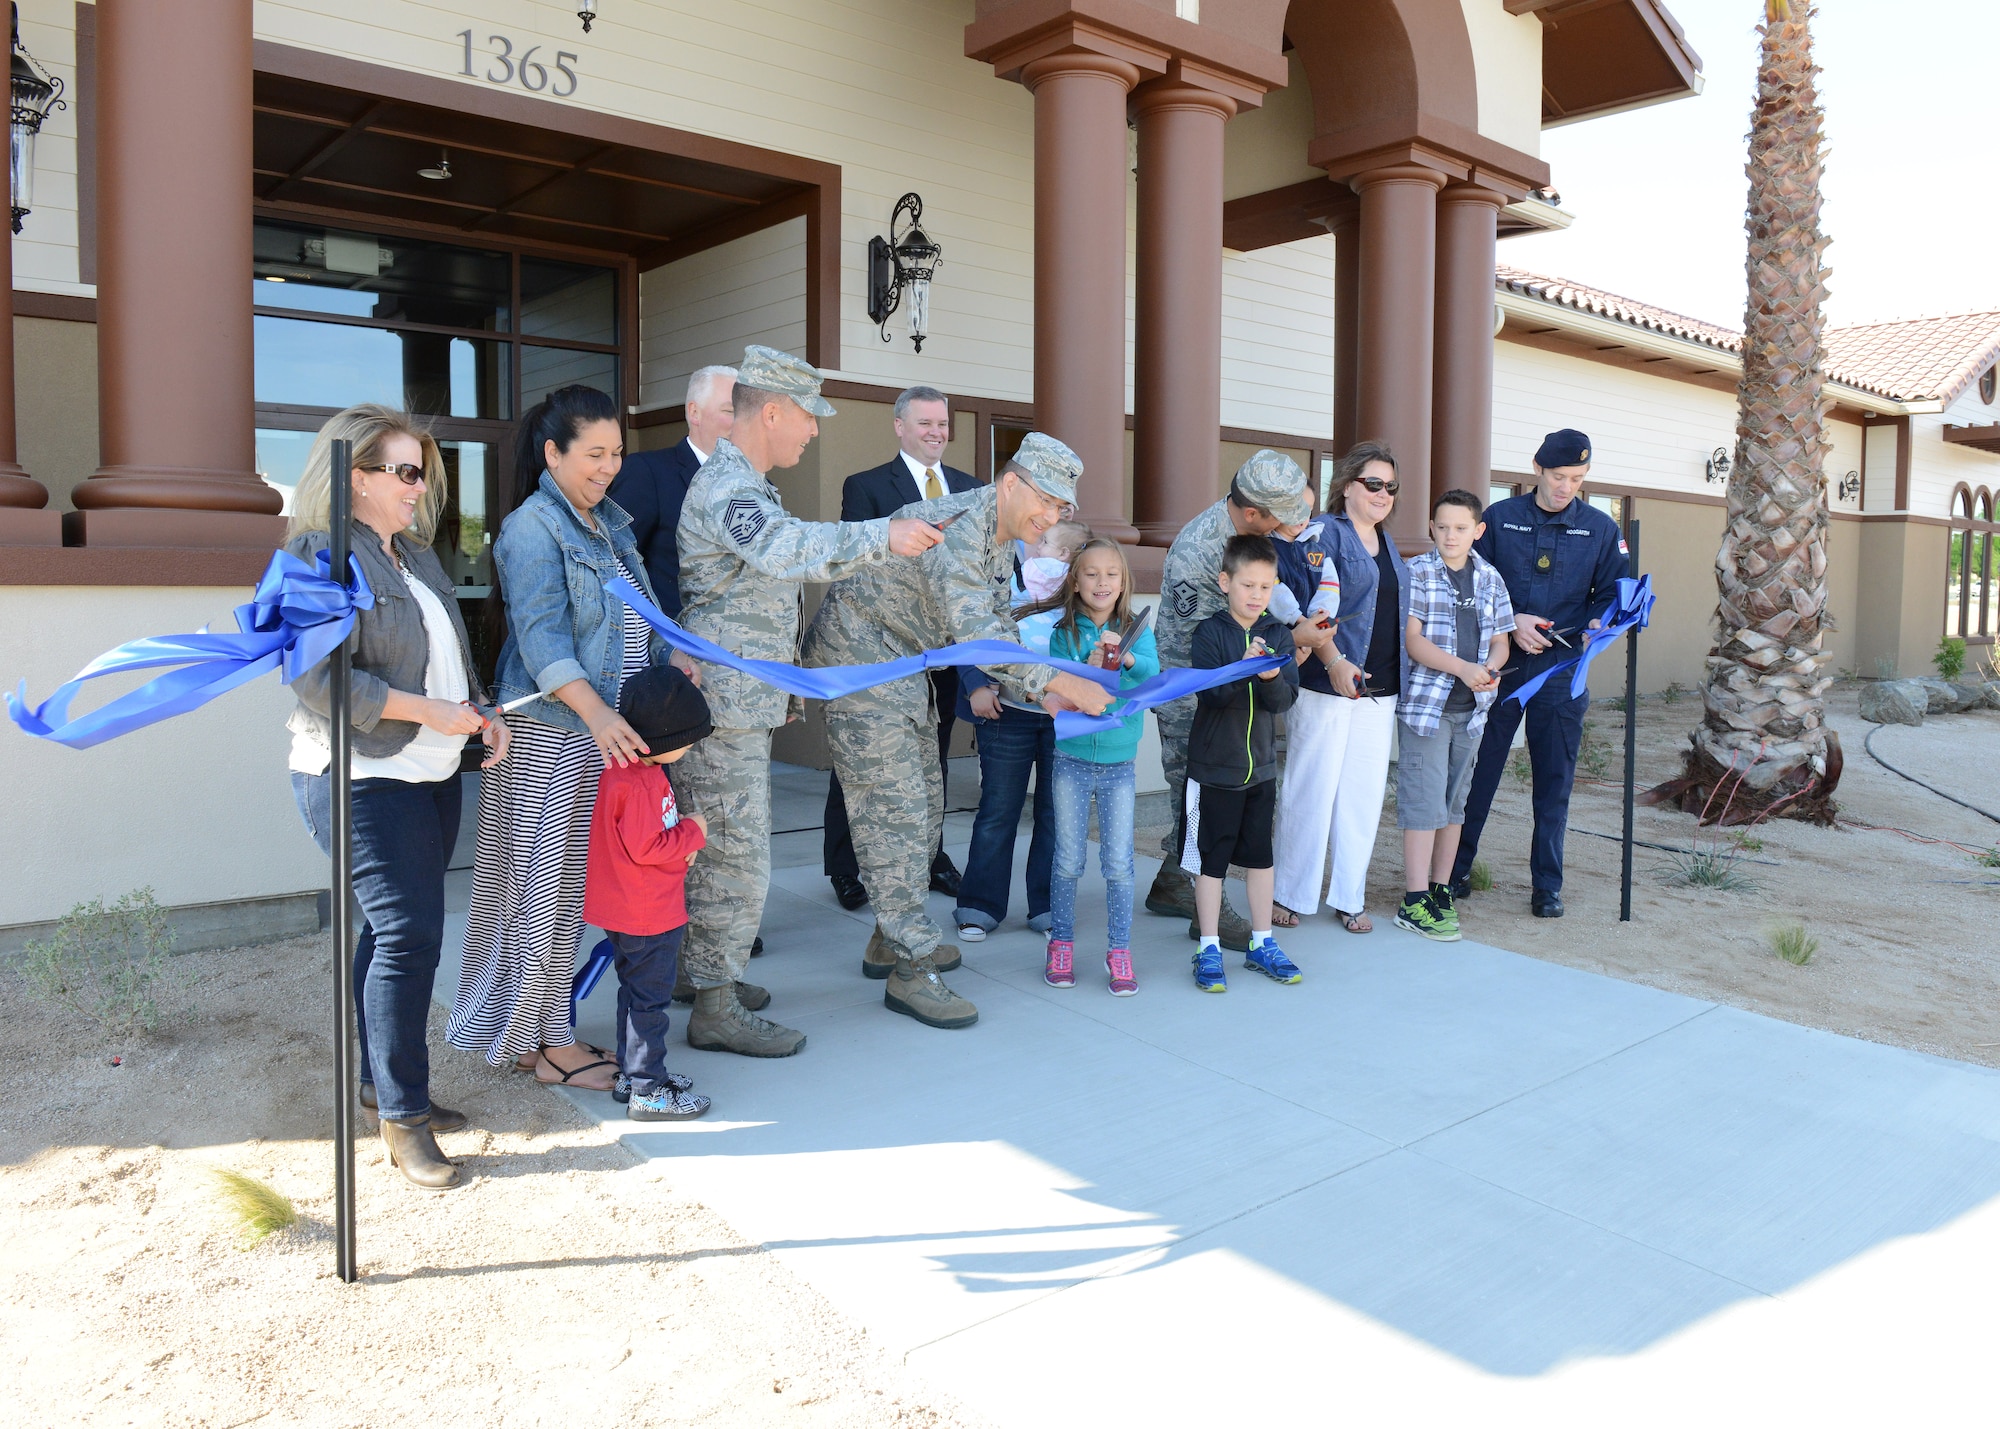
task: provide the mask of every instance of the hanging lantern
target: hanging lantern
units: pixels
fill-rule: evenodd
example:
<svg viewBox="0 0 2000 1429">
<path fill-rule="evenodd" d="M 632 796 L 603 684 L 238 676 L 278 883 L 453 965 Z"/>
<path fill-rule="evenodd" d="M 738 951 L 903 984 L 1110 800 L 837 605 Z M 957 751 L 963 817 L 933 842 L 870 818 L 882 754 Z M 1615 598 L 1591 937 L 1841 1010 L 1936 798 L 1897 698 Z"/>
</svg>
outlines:
<svg viewBox="0 0 2000 1429">
<path fill-rule="evenodd" d="M 578 0 L 578 7 L 577 14 L 582 23 L 582 28 L 586 34 L 590 33 L 596 10 L 596 0 Z"/>
<path fill-rule="evenodd" d="M 32 209 L 36 138 L 50 111 L 67 106 L 61 96 L 64 81 L 48 73 L 24 48 L 19 37 L 18 4 L 12 6 L 11 93 L 11 202 L 12 232 L 21 233 L 24 218 Z"/>
<path fill-rule="evenodd" d="M 908 324 L 915 351 L 920 352 L 928 330 L 930 284 L 942 258 L 942 248 L 921 229 L 922 199 L 916 193 L 907 193 L 898 200 L 891 217 L 889 237 L 870 238 L 869 316 L 877 322 L 884 342 L 892 341 L 886 323 L 908 296 Z M 907 227 L 898 235 L 897 226 L 907 215 Z"/>
</svg>

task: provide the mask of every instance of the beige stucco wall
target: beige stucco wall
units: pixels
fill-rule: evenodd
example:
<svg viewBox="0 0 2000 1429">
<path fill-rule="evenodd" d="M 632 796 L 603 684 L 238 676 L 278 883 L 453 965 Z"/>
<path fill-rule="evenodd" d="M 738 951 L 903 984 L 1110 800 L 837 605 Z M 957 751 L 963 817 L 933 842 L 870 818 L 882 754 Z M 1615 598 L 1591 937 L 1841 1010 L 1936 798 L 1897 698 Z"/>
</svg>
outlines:
<svg viewBox="0 0 2000 1429">
<path fill-rule="evenodd" d="M 151 886 L 161 903 L 176 905 L 295 893 L 326 886 L 327 866 L 303 828 L 293 802 L 286 766 L 290 738 L 282 724 L 296 702 L 275 676 L 264 676 L 193 712 L 89 750 L 74 751 L 0 728 L 0 789 L 6 790 L 6 815 L 0 823 L 0 926 L 54 920 L 80 901 Z M 0 668 L 9 682 L 25 677 L 30 697 L 38 702 L 94 656 L 128 639 L 200 628 L 236 629 L 230 612 L 250 591 L 230 588 L 112 588 L 0 586 Z M 79 713 L 141 682 L 133 677 L 78 697 Z"/>
<path fill-rule="evenodd" d="M 1542 21 L 1534 14 L 1513 15 L 1492 0 L 1460 0 L 1472 48 L 1478 93 L 1478 128 L 1482 135 L 1530 155 L 1539 155 L 1542 120 Z"/>
<path fill-rule="evenodd" d="M 98 443 L 96 349 L 96 324 L 21 317 L 15 318 L 16 414 L 19 459 L 24 468 L 50 491 L 50 509 L 72 510 L 69 493 L 98 468 Z"/>
<path fill-rule="evenodd" d="M 1934 673 L 1931 662 L 1942 633 L 1947 527 L 1894 520 L 1861 522 L 1858 559 L 1860 603 L 1855 624 L 1854 668 L 1864 677 L 1913 676 Z"/>
</svg>

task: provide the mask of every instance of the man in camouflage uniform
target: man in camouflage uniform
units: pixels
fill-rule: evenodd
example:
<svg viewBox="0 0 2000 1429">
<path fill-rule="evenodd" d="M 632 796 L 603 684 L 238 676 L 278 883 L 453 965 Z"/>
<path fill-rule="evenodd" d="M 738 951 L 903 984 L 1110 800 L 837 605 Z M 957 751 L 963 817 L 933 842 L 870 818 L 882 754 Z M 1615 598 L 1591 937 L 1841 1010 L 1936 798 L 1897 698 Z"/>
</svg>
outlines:
<svg viewBox="0 0 2000 1429">
<path fill-rule="evenodd" d="M 821 375 L 802 360 L 768 347 L 750 346 L 737 370 L 732 437 L 721 440 L 690 483 L 679 526 L 681 624 L 740 656 L 791 663 L 797 660 L 804 582 L 834 580 L 899 556 L 914 557 L 937 543 L 939 533 L 923 521 L 884 519 L 859 523 L 807 523 L 787 514 L 765 472 L 797 465 L 821 418 L 835 412 L 820 394 Z M 715 729 L 674 770 L 681 806 L 707 819 L 707 846 L 687 874 L 688 931 L 681 957 L 696 998 L 687 1033 L 690 1047 L 764 1057 L 789 1056 L 804 1047 L 805 1035 L 757 1016 L 744 1001 L 763 1006 L 763 991 L 740 983 L 768 894 L 771 805 L 769 770 L 772 732 L 792 713 L 787 694 L 738 671 L 709 666 L 702 681 Z"/>
<path fill-rule="evenodd" d="M 942 527 L 942 541 L 918 561 L 872 566 L 831 587 L 806 635 L 803 663 L 816 667 L 883 662 L 970 640 L 1019 638 L 1007 601 L 1016 539 L 1037 540 L 1073 503 L 1082 461 L 1066 445 L 1040 433 L 1030 433 L 992 485 L 913 504 L 899 512 Z M 885 1006 L 932 1027 L 961 1028 L 977 1020 L 975 1005 L 946 987 L 939 975 L 940 930 L 925 908 L 930 864 L 944 804 L 937 759 L 937 716 L 929 681 L 919 674 L 828 702 L 826 721 L 833 762 L 845 792 L 861 874 L 878 919 L 862 968 L 868 976 L 886 979 Z M 1009 665 L 990 671 L 1008 697 L 1055 710 L 1074 708 L 1101 714 L 1113 697 L 1091 681 L 1041 665 Z"/>
<path fill-rule="evenodd" d="M 1305 474 L 1291 458 L 1265 448 L 1253 454 L 1236 472 L 1227 495 L 1189 522 L 1174 540 L 1165 559 L 1155 633 L 1162 669 L 1189 665 L 1194 628 L 1228 603 L 1218 583 L 1224 545 L 1237 534 L 1269 535 L 1281 528 L 1303 526 L 1312 515 Z M 1175 820 L 1161 843 L 1163 861 L 1144 903 L 1155 914 L 1189 918 L 1190 937 L 1199 937 L 1192 879 L 1180 866 L 1188 743 L 1197 700 L 1190 697 L 1156 707 L 1162 761 Z M 1219 932 L 1226 947 L 1247 952 L 1251 929 L 1224 894 Z M 1293 633 L 1299 648 L 1315 648 L 1330 636 L 1303 620 Z"/>
</svg>

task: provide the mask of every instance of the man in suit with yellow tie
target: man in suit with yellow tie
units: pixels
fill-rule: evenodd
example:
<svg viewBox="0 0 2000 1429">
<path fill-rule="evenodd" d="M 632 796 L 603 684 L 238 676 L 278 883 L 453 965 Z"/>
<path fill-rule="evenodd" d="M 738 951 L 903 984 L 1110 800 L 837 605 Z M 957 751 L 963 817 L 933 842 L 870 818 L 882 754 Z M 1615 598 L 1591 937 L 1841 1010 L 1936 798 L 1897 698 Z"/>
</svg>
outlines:
<svg viewBox="0 0 2000 1429">
<path fill-rule="evenodd" d="M 849 475 L 843 486 L 841 522 L 858 522 L 888 517 L 906 505 L 972 489 L 981 483 L 971 474 L 943 464 L 942 456 L 952 434 L 948 397 L 936 388 L 916 385 L 900 393 L 894 406 L 894 427 L 900 447 L 897 456 L 879 467 Z M 856 910 L 868 901 L 854 853 L 843 792 L 836 776 L 830 776 L 824 822 L 823 869 L 844 909 Z M 948 754 L 958 687 L 955 670 L 933 671 L 931 678 L 938 711 L 938 748 L 948 790 Z M 931 870 L 931 889 L 955 898 L 959 885 L 959 871 L 940 845 Z"/>
</svg>

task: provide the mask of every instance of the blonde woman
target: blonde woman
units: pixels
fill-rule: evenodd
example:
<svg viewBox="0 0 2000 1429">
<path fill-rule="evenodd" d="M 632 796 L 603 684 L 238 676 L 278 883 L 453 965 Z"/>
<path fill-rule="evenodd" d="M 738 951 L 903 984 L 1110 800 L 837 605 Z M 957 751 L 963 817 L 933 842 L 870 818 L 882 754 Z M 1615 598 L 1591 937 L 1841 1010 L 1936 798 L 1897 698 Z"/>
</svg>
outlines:
<svg viewBox="0 0 2000 1429">
<path fill-rule="evenodd" d="M 354 889 L 365 917 L 355 951 L 354 977 L 363 1103 L 376 1107 L 392 1163 L 420 1188 L 445 1189 L 459 1184 L 459 1174 L 436 1144 L 434 1132 L 462 1128 L 466 1117 L 430 1101 L 426 1026 L 444 927 L 444 874 L 461 822 L 461 748 L 475 735 L 487 745 L 486 768 L 505 758 L 509 737 L 504 723 L 488 723 L 472 706 L 485 703 L 450 579 L 430 546 L 446 491 L 437 443 L 403 412 L 368 403 L 339 413 L 319 432 L 295 495 L 285 549 L 311 564 L 330 545 L 331 443 L 352 442 L 353 466 L 343 474 L 353 492 L 352 549 L 374 595 L 373 608 L 359 612 L 350 644 L 352 671 Z M 327 664 L 293 681 L 291 777 L 301 815 L 322 852 L 330 850 L 330 733 Z"/>
</svg>

